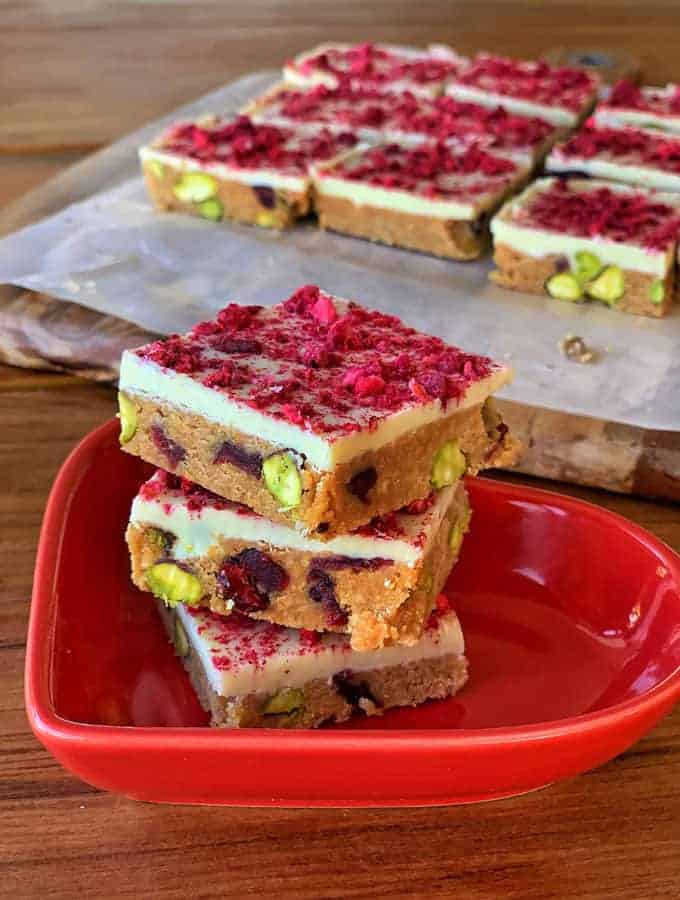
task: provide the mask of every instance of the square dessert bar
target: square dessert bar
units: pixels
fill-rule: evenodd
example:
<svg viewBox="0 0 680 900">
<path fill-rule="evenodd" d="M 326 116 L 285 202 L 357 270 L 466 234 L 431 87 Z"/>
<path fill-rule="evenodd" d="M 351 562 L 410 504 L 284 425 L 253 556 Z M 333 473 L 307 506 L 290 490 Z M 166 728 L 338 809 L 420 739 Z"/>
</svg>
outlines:
<svg viewBox="0 0 680 900">
<path fill-rule="evenodd" d="M 209 117 L 193 122 L 175 125 L 149 145 L 140 149 L 139 153 L 149 194 L 158 210 L 187 212 L 214 221 L 229 219 L 266 227 L 285 228 L 309 212 L 311 207 L 311 182 L 309 170 L 312 163 L 330 160 L 353 148 L 359 142 L 353 133 L 323 129 L 287 129 L 265 124 L 257 124 L 242 115 L 232 121 Z"/>
<path fill-rule="evenodd" d="M 577 302 L 589 299 L 599 300 L 621 311 L 659 317 L 669 312 L 674 297 L 677 246 L 680 233 L 679 198 L 607 182 L 588 180 L 545 178 L 533 184 L 503 207 L 491 224 L 497 270 L 490 276 L 497 284 L 517 290 L 549 294 L 555 298 Z"/>
<path fill-rule="evenodd" d="M 278 85 L 248 106 L 244 112 L 256 121 L 268 122 L 286 127 L 311 125 L 350 130 L 366 142 L 420 142 L 426 140 L 451 142 L 462 146 L 477 143 L 495 154 L 523 155 L 535 162 L 540 160 L 564 130 L 543 119 L 513 114 L 502 107 L 487 107 L 444 96 L 433 99 L 416 96 L 408 91 L 397 94 L 382 94 L 373 90 L 355 89 L 343 84 L 331 89 L 323 85 L 302 89 L 285 83 Z"/>
<path fill-rule="evenodd" d="M 664 87 L 655 87 L 639 86 L 627 80 L 622 80 L 615 85 L 605 100 L 598 104 L 593 115 L 594 121 L 598 126 L 613 127 L 628 126 L 655 129 L 671 133 L 680 134 L 680 85 L 669 84 Z"/>
<path fill-rule="evenodd" d="M 528 177 L 530 163 L 492 154 L 475 144 L 461 150 L 438 141 L 413 146 L 396 143 L 358 150 L 332 165 L 314 167 L 315 205 L 321 227 L 391 245 L 420 251 L 446 258 L 466 260 L 478 258 L 488 245 L 488 218 L 510 192 L 520 187 Z"/>
<path fill-rule="evenodd" d="M 200 323 L 185 336 L 174 335 L 122 354 L 120 381 L 121 439 L 123 449 L 167 470 L 180 474 L 224 497 L 240 502 L 273 521 L 292 523 L 325 539 L 355 528 L 456 481 L 461 473 L 511 461 L 516 447 L 487 398 L 510 379 L 511 371 L 487 358 L 467 353 L 404 325 L 399 319 L 328 295 L 316 286 L 306 286 L 275 307 L 228 305 L 213 321 Z"/>
<path fill-rule="evenodd" d="M 580 130 L 565 142 L 554 147 L 546 161 L 547 171 L 559 173 L 575 173 L 668 191 L 680 191 L 680 135 L 660 134 L 646 130 L 627 127 L 616 128 L 599 126 L 589 119 Z"/>
<path fill-rule="evenodd" d="M 309 87 L 281 82 L 245 106 L 242 112 L 256 122 L 272 124 L 283 127 L 324 127 L 330 129 L 347 130 L 357 135 L 361 141 L 377 142 L 382 140 L 386 121 L 395 102 L 401 102 L 404 95 L 385 94 L 372 88 L 354 87 L 346 83 L 331 88 L 322 83 Z"/>
<path fill-rule="evenodd" d="M 390 707 L 418 705 L 428 700 L 451 697 L 466 683 L 468 667 L 464 652 L 464 641 L 458 618 L 442 596 L 441 610 L 434 611 L 419 642 L 409 647 L 395 645 L 372 651 L 353 651 L 345 635 L 289 629 L 254 620 L 237 613 L 225 618 L 209 611 L 179 605 L 169 610 L 159 603 L 159 611 L 174 647 L 213 726 L 233 728 L 255 727 L 314 728 L 326 722 L 344 722 L 354 714 L 378 715 Z"/>
<path fill-rule="evenodd" d="M 524 61 L 480 53 L 458 71 L 448 82 L 446 93 L 461 101 L 467 101 L 487 106 L 503 106 L 512 113 L 543 118 L 559 126 L 573 127 L 588 114 L 595 102 L 599 85 L 597 78 L 580 68 L 554 67 L 543 61 Z"/>
<path fill-rule="evenodd" d="M 384 126 L 385 139 L 399 142 L 421 140 L 445 142 L 460 146 L 475 144 L 496 155 L 525 158 L 535 162 L 540 160 L 564 130 L 546 119 L 514 113 L 502 106 L 489 106 L 458 100 L 451 96 L 442 96 L 431 100 L 418 98 L 405 94 L 394 100 L 390 107 L 389 117 Z"/>
<path fill-rule="evenodd" d="M 304 87 L 312 87 L 318 85 L 334 88 L 342 84 L 355 88 L 368 88 L 385 92 L 398 92 L 406 90 L 422 96 L 436 96 L 442 92 L 446 79 L 454 75 L 465 61 L 452 51 L 445 58 L 417 48 L 368 43 L 354 44 L 339 44 L 324 44 L 300 54 L 286 64 L 283 70 L 284 79 L 292 84 Z"/>
<path fill-rule="evenodd" d="M 140 490 L 133 503 L 127 535 L 134 583 L 170 605 L 205 606 L 225 616 L 233 611 L 286 626 L 321 631 L 349 632 L 353 649 L 373 649 L 388 643 L 415 643 L 456 560 L 471 515 L 463 482 L 447 487 L 395 513 L 378 517 L 359 529 L 324 542 L 302 535 L 296 529 L 261 517 L 244 506 L 223 499 L 181 478 L 159 470 Z"/>
</svg>

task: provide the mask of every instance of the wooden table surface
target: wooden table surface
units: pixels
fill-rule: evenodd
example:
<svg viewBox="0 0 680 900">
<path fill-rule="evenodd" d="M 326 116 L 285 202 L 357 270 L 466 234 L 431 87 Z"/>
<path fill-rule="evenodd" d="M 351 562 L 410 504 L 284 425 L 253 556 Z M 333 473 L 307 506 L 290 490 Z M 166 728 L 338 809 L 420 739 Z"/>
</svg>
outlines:
<svg viewBox="0 0 680 900">
<path fill-rule="evenodd" d="M 113 391 L 67 377 L 0 369 L 0 467 L 2 512 L 0 634 L 0 897 L 140 897 L 277 896 L 297 898 L 367 897 L 548 898 L 672 898 L 680 896 L 680 708 L 622 757 L 588 774 L 524 797 L 480 806 L 402 810 L 245 810 L 144 805 L 90 788 L 63 770 L 30 735 L 23 710 L 22 675 L 34 553 L 45 499 L 56 470 L 76 441 L 114 412 Z M 480 48 L 534 56 L 550 46 L 600 46 L 637 55 L 652 81 L 680 77 L 677 46 L 680 17 L 677 0 L 582 3 L 558 2 L 404 2 L 347 0 L 343 3 L 254 0 L 244 3 L 104 2 L 100 0 L 60 0 L 53 2 L 0 2 L 0 155 L 0 203 L 5 203 L 45 180 L 85 152 L 241 73 L 273 64 L 322 39 L 374 39 L 418 43 L 447 40 L 465 53 Z M 631 517 L 680 551 L 680 526 L 677 507 L 571 488 L 569 492 Z"/>
</svg>

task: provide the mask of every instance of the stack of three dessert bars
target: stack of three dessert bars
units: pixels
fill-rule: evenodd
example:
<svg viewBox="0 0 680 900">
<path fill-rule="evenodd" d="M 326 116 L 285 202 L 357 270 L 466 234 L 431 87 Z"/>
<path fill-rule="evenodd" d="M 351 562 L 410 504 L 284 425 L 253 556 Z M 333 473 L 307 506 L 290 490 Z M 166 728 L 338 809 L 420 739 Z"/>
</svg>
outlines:
<svg viewBox="0 0 680 900">
<path fill-rule="evenodd" d="M 457 559 L 471 518 L 463 475 L 511 461 L 516 449 L 489 396 L 511 377 L 508 368 L 413 330 L 396 318 L 329 295 L 315 286 L 304 286 L 277 307 L 227 305 L 214 320 L 123 354 L 120 383 L 121 446 L 159 468 L 134 499 L 127 535 L 135 585 L 154 595 L 169 635 L 214 726 L 307 728 L 454 694 L 466 682 L 468 670 L 460 624 L 442 590 Z"/>
</svg>

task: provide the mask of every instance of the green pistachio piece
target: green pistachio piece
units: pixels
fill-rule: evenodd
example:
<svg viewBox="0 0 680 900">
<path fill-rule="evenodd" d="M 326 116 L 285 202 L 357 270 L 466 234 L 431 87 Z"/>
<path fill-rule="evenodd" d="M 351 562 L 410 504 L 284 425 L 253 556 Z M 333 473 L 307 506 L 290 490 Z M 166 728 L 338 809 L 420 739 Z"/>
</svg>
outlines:
<svg viewBox="0 0 680 900">
<path fill-rule="evenodd" d="M 179 617 L 175 614 L 174 625 L 174 634 L 173 641 L 175 649 L 177 655 L 183 658 L 187 656 L 189 652 L 189 642 L 184 628 Z"/>
<path fill-rule="evenodd" d="M 451 550 L 456 554 L 459 552 L 463 539 L 469 528 L 470 514 L 462 515 L 454 524 L 449 535 L 449 545 Z"/>
<path fill-rule="evenodd" d="M 586 286 L 586 291 L 589 297 L 599 300 L 613 306 L 623 295 L 625 290 L 624 274 L 622 270 L 616 266 L 607 266 L 597 278 Z"/>
<path fill-rule="evenodd" d="M 197 606 L 203 594 L 201 583 L 197 577 L 176 564 L 168 562 L 163 562 L 155 565 L 146 570 L 144 577 L 151 592 L 169 607 L 173 607 L 182 602 L 188 606 Z"/>
<path fill-rule="evenodd" d="M 278 220 L 276 214 L 271 212 L 259 212 L 256 218 L 256 224 L 261 227 L 270 228 L 276 228 L 278 225 Z"/>
<path fill-rule="evenodd" d="M 173 192 L 180 201 L 187 203 L 201 203 L 214 197 L 218 189 L 218 184 L 215 178 L 204 173 L 194 172 L 187 172 L 181 176 L 180 180 L 174 185 Z"/>
<path fill-rule="evenodd" d="M 649 297 L 652 303 L 657 304 L 663 303 L 665 295 L 665 286 L 664 281 L 660 279 L 656 279 L 649 285 Z"/>
<path fill-rule="evenodd" d="M 121 427 L 119 438 L 120 443 L 124 444 L 130 441 L 136 432 L 137 426 L 137 408 L 135 403 L 124 394 L 120 392 L 118 394 L 119 416 Z"/>
<path fill-rule="evenodd" d="M 557 299 L 574 302 L 580 301 L 583 297 L 583 290 L 579 281 L 575 275 L 568 273 L 562 273 L 552 276 L 546 283 L 546 289 L 551 296 Z"/>
<path fill-rule="evenodd" d="M 304 711 L 304 694 L 302 690 L 290 688 L 285 688 L 274 695 L 266 702 L 262 709 L 263 715 L 274 715 L 300 713 Z"/>
<path fill-rule="evenodd" d="M 156 159 L 151 159 L 147 161 L 146 165 L 151 174 L 158 179 L 162 179 L 165 174 L 165 168 L 162 162 Z"/>
<path fill-rule="evenodd" d="M 454 483 L 463 475 L 467 467 L 466 458 L 460 448 L 457 440 L 454 439 L 444 442 L 435 455 L 433 462 L 431 474 L 431 483 L 433 487 L 440 488 Z"/>
<path fill-rule="evenodd" d="M 574 258 L 576 265 L 573 273 L 579 282 L 584 283 L 591 281 L 602 271 L 602 264 L 599 258 L 594 254 L 588 251 L 576 251 Z"/>
<path fill-rule="evenodd" d="M 455 522 L 452 528 L 449 537 L 449 544 L 450 548 L 454 553 L 458 553 L 462 543 L 465 532 L 464 526 L 459 522 Z"/>
<path fill-rule="evenodd" d="M 284 508 L 293 508 L 299 505 L 302 494 L 302 481 L 294 458 L 288 451 L 282 451 L 266 458 L 262 465 L 262 475 L 265 485 L 271 494 L 281 503 Z"/>
<path fill-rule="evenodd" d="M 198 208 L 199 212 L 202 217 L 212 221 L 220 221 L 223 217 L 223 205 L 218 199 L 214 198 L 205 201 L 200 204 Z"/>
</svg>

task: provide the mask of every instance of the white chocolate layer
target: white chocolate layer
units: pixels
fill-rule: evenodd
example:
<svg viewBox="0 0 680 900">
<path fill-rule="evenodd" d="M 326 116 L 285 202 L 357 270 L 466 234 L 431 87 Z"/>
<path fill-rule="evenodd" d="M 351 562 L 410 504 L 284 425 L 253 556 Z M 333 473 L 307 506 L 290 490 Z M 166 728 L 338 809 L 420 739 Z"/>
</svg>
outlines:
<svg viewBox="0 0 680 900">
<path fill-rule="evenodd" d="M 431 509 L 417 515 L 397 514 L 398 525 L 403 534 L 391 538 L 354 533 L 344 534 L 325 542 L 306 537 L 296 529 L 274 522 L 236 505 L 232 508 L 217 508 L 208 504 L 197 510 L 191 509 L 186 497 L 177 491 L 165 491 L 148 500 L 140 493 L 133 501 L 130 518 L 130 524 L 154 527 L 171 532 L 175 537 L 172 553 L 176 559 L 196 558 L 204 555 L 222 539 L 243 541 L 251 544 L 316 554 L 345 556 L 357 559 L 386 559 L 412 567 L 425 556 L 452 504 L 457 501 L 464 510 L 468 507 L 462 483 L 441 489 Z"/>
<path fill-rule="evenodd" d="M 567 157 L 560 152 L 559 148 L 555 148 L 548 156 L 546 162 L 546 169 L 550 172 L 559 172 L 580 171 L 592 176 L 665 191 L 680 192 L 680 175 L 643 165 L 624 164 L 603 158 L 580 158 L 571 155 Z"/>
<path fill-rule="evenodd" d="M 616 242 L 600 236 L 582 237 L 551 231 L 514 222 L 514 218 L 536 193 L 549 188 L 557 179 L 545 178 L 533 183 L 521 194 L 507 202 L 492 220 L 490 226 L 495 245 L 505 245 L 527 256 L 538 259 L 551 255 L 562 255 L 567 257 L 572 266 L 575 262 L 575 254 L 581 250 L 595 253 L 603 264 L 616 265 L 626 270 L 637 271 L 663 278 L 674 263 L 674 247 L 664 251 L 649 250 L 639 245 Z M 595 190 L 601 187 L 620 192 L 635 193 L 634 189 L 623 185 L 574 179 L 569 183 L 576 185 L 582 190 Z M 660 195 L 658 200 L 669 202 L 669 198 Z M 676 204 L 678 199 L 672 198 Z"/>
<path fill-rule="evenodd" d="M 604 127 L 616 127 L 629 126 L 657 131 L 663 131 L 674 134 L 680 134 L 680 115 L 666 115 L 656 114 L 650 111 L 602 106 L 596 109 L 592 117 L 596 125 Z"/>
<path fill-rule="evenodd" d="M 314 174 L 314 185 L 318 195 L 346 199 L 359 206 L 366 205 L 408 214 L 448 220 L 474 220 L 478 214 L 478 209 L 475 205 L 452 200 L 442 200 L 432 199 L 402 190 L 385 188 L 324 174 L 323 170 L 317 169 Z"/>
<path fill-rule="evenodd" d="M 198 172 L 210 174 L 221 180 L 235 182 L 251 186 L 260 185 L 301 193 L 309 188 L 312 179 L 307 175 L 288 175 L 265 169 L 244 169 L 217 162 L 201 163 L 190 158 L 163 151 L 150 146 L 146 146 L 139 149 L 139 157 L 142 163 L 153 160 L 181 172 Z"/>
<path fill-rule="evenodd" d="M 508 111 L 522 115 L 542 118 L 559 126 L 574 126 L 578 120 L 581 114 L 568 109 L 547 105 L 488 91 L 453 81 L 447 87 L 445 93 L 458 100 L 476 103 L 491 108 L 499 106 L 505 107 Z"/>
<path fill-rule="evenodd" d="M 285 688 L 300 688 L 312 680 L 332 678 L 336 674 L 348 669 L 356 673 L 451 655 L 463 655 L 464 641 L 458 618 L 453 610 L 443 614 L 435 626 L 427 629 L 417 643 L 411 646 L 394 645 L 371 651 L 353 651 L 345 634 L 324 633 L 317 644 L 306 642 L 299 631 L 244 618 L 228 617 L 225 621 L 205 610 L 188 610 L 181 604 L 176 609 L 191 647 L 198 655 L 213 690 L 222 697 L 240 697 L 253 693 L 273 694 Z"/>
</svg>

